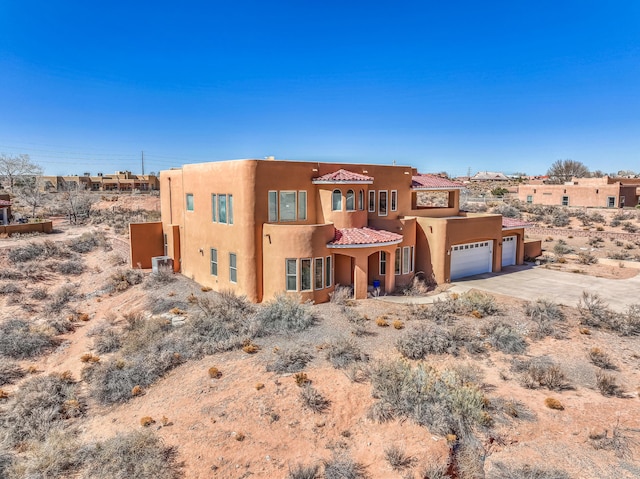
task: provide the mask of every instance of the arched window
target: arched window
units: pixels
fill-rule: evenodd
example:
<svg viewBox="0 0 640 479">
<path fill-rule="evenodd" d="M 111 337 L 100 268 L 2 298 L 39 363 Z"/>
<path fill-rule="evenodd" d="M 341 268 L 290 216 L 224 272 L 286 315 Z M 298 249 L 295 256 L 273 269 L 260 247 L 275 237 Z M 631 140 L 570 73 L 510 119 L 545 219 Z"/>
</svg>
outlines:
<svg viewBox="0 0 640 479">
<path fill-rule="evenodd" d="M 355 195 L 354 190 L 349 190 L 347 191 L 346 196 L 346 210 L 349 211 L 355 211 Z"/>
<path fill-rule="evenodd" d="M 342 209 L 342 199 L 341 190 L 337 189 L 333 191 L 332 196 L 332 210 L 335 211 L 341 211 Z"/>
<path fill-rule="evenodd" d="M 363 210 L 364 208 L 364 190 L 361 189 L 359 192 L 358 201 L 358 210 Z"/>
</svg>

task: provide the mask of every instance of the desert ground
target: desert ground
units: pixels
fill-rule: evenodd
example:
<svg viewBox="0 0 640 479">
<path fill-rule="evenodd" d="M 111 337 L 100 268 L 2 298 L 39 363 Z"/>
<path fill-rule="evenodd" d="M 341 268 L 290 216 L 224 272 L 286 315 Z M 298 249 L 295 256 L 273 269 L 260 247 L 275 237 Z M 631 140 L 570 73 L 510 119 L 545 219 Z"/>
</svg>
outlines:
<svg viewBox="0 0 640 479">
<path fill-rule="evenodd" d="M 593 291 L 579 304 L 563 306 L 544 300 L 529 303 L 507 296 L 490 296 L 477 291 L 455 296 L 440 288 L 438 299 L 431 305 L 394 304 L 375 299 L 353 301 L 340 292 L 326 305 L 301 304 L 283 297 L 262 305 L 252 305 L 230 293 L 217 294 L 182 276 L 131 269 L 127 262 L 127 238 L 120 217 L 148 218 L 157 207 L 156 199 L 121 196 L 117 201 L 100 201 L 93 208 L 115 214 L 99 214 L 100 221 L 77 226 L 58 219 L 54 235 L 0 238 L 0 477 L 15 478 L 131 478 L 394 478 L 640 478 L 640 307 L 614 314 Z M 640 251 L 635 241 L 603 240 L 603 247 L 569 233 L 587 228 L 573 216 L 568 224 L 542 236 L 545 258 L 538 267 L 569 268 L 615 280 L 639 273 L 637 269 L 615 258 L 611 264 L 582 260 L 580 251 L 604 260 L 613 254 Z M 588 228 L 622 232 L 622 226 L 608 227 L 613 211 Z M 561 238 L 573 252 L 553 251 Z M 640 226 L 636 216 L 624 220 Z"/>
</svg>

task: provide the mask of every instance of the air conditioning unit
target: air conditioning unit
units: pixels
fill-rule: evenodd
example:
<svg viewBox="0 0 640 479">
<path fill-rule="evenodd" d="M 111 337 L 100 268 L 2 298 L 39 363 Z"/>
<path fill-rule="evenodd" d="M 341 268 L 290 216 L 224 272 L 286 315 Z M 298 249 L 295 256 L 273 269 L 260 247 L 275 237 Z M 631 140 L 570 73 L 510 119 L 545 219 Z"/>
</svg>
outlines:
<svg viewBox="0 0 640 479">
<path fill-rule="evenodd" d="M 158 256 L 156 257 L 152 257 L 152 272 L 158 274 L 162 270 L 169 270 L 173 273 L 173 259 L 168 256 Z"/>
</svg>

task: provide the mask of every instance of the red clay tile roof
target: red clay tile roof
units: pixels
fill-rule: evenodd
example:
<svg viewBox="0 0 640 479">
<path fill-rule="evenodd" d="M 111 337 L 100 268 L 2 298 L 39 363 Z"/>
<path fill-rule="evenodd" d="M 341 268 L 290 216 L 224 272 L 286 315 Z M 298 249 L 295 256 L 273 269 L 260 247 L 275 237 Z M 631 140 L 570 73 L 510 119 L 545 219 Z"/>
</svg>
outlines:
<svg viewBox="0 0 640 479">
<path fill-rule="evenodd" d="M 9 206 L 11 206 L 11 202 L 9 201 L 4 200 L 0 200 L 0 207 Z"/>
<path fill-rule="evenodd" d="M 462 189 L 466 187 L 463 184 L 446 179 L 435 175 L 427 174 L 419 174 L 412 177 L 412 189 L 418 189 L 416 190 L 424 189 L 428 190 L 435 189 L 443 189 L 447 190 L 454 189 Z"/>
<path fill-rule="evenodd" d="M 403 238 L 402 235 L 383 230 L 378 230 L 366 227 L 361 228 L 352 228 L 336 229 L 334 240 L 328 243 L 328 247 L 364 247 L 370 245 L 376 245 L 393 244 L 401 242 Z"/>
<path fill-rule="evenodd" d="M 373 183 L 374 178 L 365 175 L 352 172 L 342 169 L 340 169 L 332 173 L 329 173 L 313 179 L 313 184 L 320 183 Z"/>
<path fill-rule="evenodd" d="M 521 220 L 512 218 L 508 218 L 503 216 L 502 219 L 502 227 L 505 228 L 523 228 L 531 226 L 531 223 L 526 222 Z"/>
</svg>

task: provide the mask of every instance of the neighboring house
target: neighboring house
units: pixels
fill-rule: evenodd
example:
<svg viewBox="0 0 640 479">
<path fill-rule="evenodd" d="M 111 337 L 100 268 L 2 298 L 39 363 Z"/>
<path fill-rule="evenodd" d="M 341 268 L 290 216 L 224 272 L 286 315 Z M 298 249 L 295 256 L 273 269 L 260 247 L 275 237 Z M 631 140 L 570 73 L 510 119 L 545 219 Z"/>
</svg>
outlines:
<svg viewBox="0 0 640 479">
<path fill-rule="evenodd" d="M 639 204 L 640 194 L 640 179 L 616 178 L 606 176 L 599 178 L 573 178 L 571 182 L 560 185 L 542 184 L 535 184 L 519 185 L 518 190 L 518 200 L 532 204 L 586 207 L 619 208 L 626 206 L 635 206 Z"/>
<path fill-rule="evenodd" d="M 495 172 L 483 171 L 484 172 L 479 172 L 470 178 L 470 181 L 510 181 L 510 178 L 503 173 L 499 172 Z"/>
<path fill-rule="evenodd" d="M 399 286 L 408 285 L 418 272 L 441 283 L 470 275 L 501 270 L 503 265 L 522 264 L 524 256 L 524 224 L 503 227 L 501 215 L 465 213 L 459 210 L 459 193 L 463 185 L 436 176 L 419 174 L 412 167 L 266 160 L 236 160 L 185 165 L 181 168 L 160 172 L 162 223 L 131 224 L 131 264 L 149 268 L 153 256 L 170 256 L 174 261 L 174 268 L 201 284 L 218 291 L 230 289 L 256 302 L 267 300 L 284 291 L 299 293 L 305 301 L 326 302 L 337 284 L 354 286 L 355 299 L 366 298 L 374 283 L 389 293 Z"/>
<path fill-rule="evenodd" d="M 77 188 L 80 184 L 85 190 L 98 191 L 133 191 L 133 190 L 146 191 L 159 190 L 159 179 L 153 175 L 135 175 L 128 171 L 118 171 L 111 175 L 104 175 L 100 173 L 96 176 L 92 176 L 88 174 L 67 176 L 42 176 L 44 191 L 55 192 L 64 191 L 71 188 Z"/>
<path fill-rule="evenodd" d="M 8 225 L 11 217 L 11 203 L 9 194 L 4 194 L 0 193 L 0 226 Z"/>
</svg>

